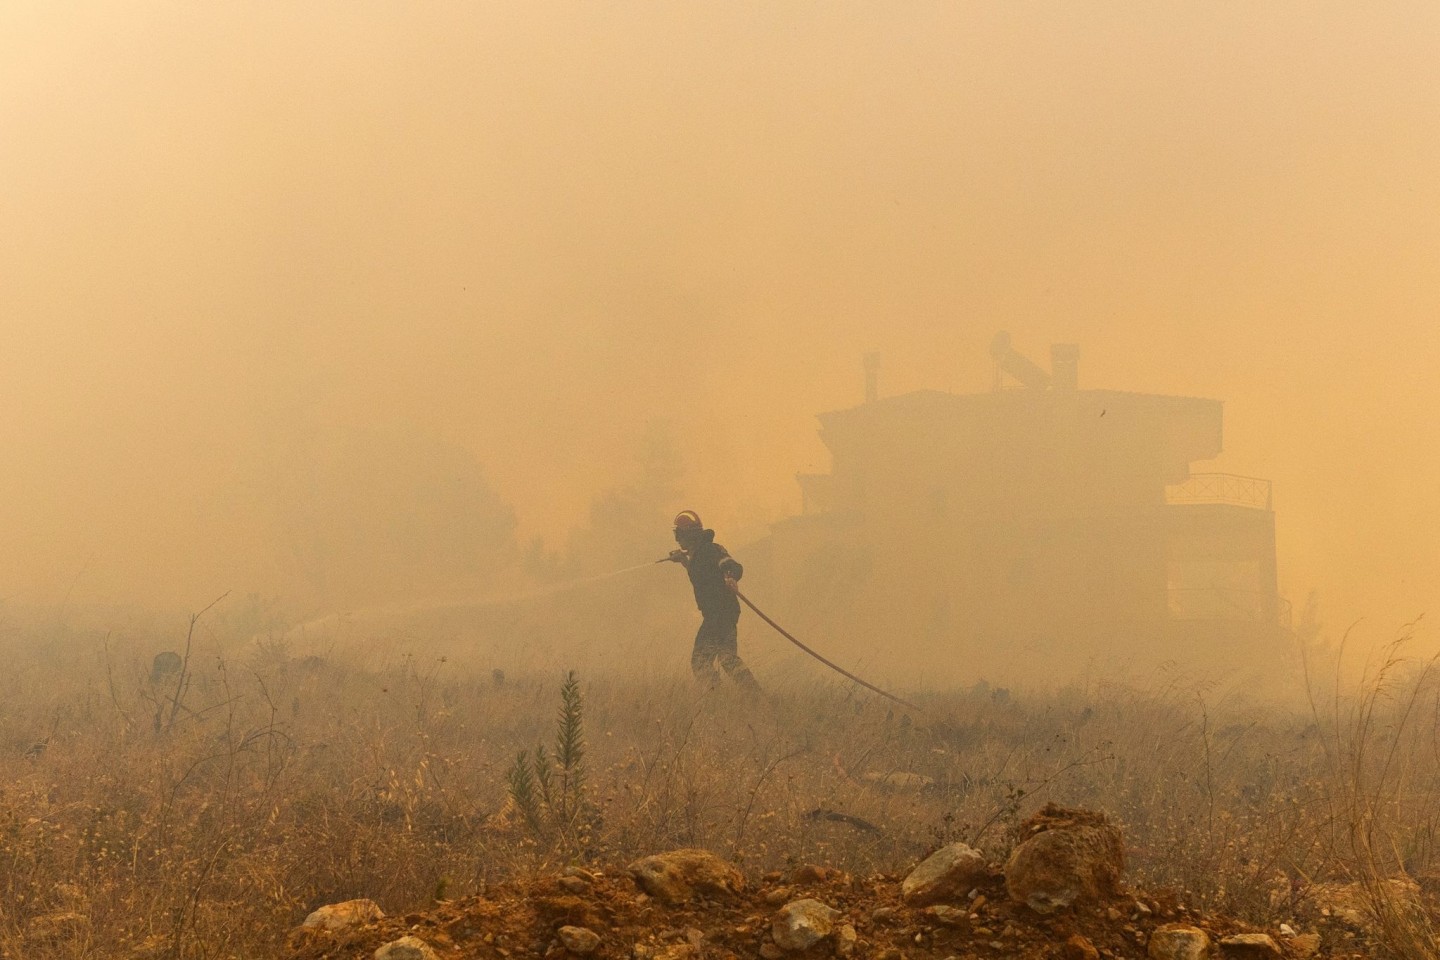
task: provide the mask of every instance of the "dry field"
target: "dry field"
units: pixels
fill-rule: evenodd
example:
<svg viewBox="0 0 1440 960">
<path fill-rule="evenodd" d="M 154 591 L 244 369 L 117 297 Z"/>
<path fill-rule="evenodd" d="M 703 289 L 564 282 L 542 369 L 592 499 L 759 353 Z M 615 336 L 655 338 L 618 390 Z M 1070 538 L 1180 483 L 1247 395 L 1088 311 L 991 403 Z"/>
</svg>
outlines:
<svg viewBox="0 0 1440 960">
<path fill-rule="evenodd" d="M 396 914 L 566 864 L 614 864 L 673 847 L 708 847 L 754 875 L 811 862 L 859 874 L 902 870 L 942 842 L 958 838 L 1002 856 L 1017 823 L 1047 801 L 1106 811 L 1125 830 L 1132 884 L 1172 892 L 1197 909 L 1269 925 L 1305 917 L 1326 883 L 1360 882 L 1382 938 L 1399 957 L 1436 957 L 1427 920 L 1392 897 L 1386 879 L 1440 874 L 1440 693 L 1419 664 L 1383 659 L 1358 686 L 1315 682 L 1313 707 L 1285 710 L 1176 684 L 1153 692 L 1100 684 L 1059 693 L 998 696 L 984 689 L 925 697 L 914 715 L 842 685 L 818 682 L 773 687 L 756 703 L 725 689 L 703 693 L 682 678 L 579 677 L 580 715 L 557 734 L 562 671 L 499 678 L 486 666 L 404 656 L 363 664 L 297 654 L 276 643 L 220 646 L 197 640 L 183 672 L 149 677 L 154 644 L 72 637 L 61 647 L 12 630 L 2 641 L 8 669 L 0 680 L 0 957 L 273 957 L 286 932 L 314 906 L 355 897 L 374 898 Z M 552 774 L 549 805 L 532 779 L 530 804 L 512 803 L 517 754 L 524 750 L 531 773 Z"/>
</svg>

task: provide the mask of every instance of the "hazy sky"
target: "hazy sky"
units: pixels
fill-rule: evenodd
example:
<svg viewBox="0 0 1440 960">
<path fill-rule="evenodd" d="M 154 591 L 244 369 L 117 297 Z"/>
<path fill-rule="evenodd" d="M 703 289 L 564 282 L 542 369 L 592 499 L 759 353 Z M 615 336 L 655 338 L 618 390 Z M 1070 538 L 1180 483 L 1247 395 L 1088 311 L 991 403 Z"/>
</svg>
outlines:
<svg viewBox="0 0 1440 960">
<path fill-rule="evenodd" d="M 826 467 L 812 414 L 860 400 L 864 351 L 883 354 L 882 391 L 989 388 L 988 339 L 1002 327 L 1039 359 L 1053 340 L 1081 343 L 1081 385 L 1223 398 L 1227 451 L 1211 467 L 1275 480 L 1282 587 L 1297 603 L 1314 587 L 1331 623 L 1440 615 L 1440 332 L 1440 3 L 1413 2 L 899 3 L 194 2 L 9 0 L 0 5 L 0 488 L 0 594 L 44 603 L 64 595 L 194 604 L 264 576 L 262 537 L 250 514 L 300 427 L 422 430 L 472 451 L 526 534 L 559 541 L 601 489 L 623 481 L 646 421 L 668 417 L 679 431 L 691 504 L 722 529 L 750 531 L 799 508 L 794 473 Z"/>
</svg>

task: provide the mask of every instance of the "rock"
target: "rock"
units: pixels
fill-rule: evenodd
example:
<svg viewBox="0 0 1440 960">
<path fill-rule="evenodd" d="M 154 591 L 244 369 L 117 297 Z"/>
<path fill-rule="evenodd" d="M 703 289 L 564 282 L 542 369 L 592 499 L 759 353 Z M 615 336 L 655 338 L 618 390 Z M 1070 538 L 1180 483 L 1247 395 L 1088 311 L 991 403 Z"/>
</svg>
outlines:
<svg viewBox="0 0 1440 960">
<path fill-rule="evenodd" d="M 843 924 L 833 932 L 833 947 L 835 955 L 842 958 L 851 956 L 856 950 L 858 943 L 858 936 L 852 924 Z"/>
<path fill-rule="evenodd" d="M 1257 960 L 1267 960 L 1283 957 L 1283 953 L 1277 943 L 1269 935 L 1262 933 L 1244 933 L 1223 938 L 1220 943 L 1226 955 Z"/>
<path fill-rule="evenodd" d="M 828 880 L 832 872 L 824 867 L 813 864 L 806 864 L 798 867 L 791 874 L 791 882 L 796 884 L 821 883 Z"/>
<path fill-rule="evenodd" d="M 923 910 L 924 914 L 942 926 L 958 927 L 969 926 L 969 911 L 948 905 L 932 905 Z"/>
<path fill-rule="evenodd" d="M 590 954 L 599 946 L 601 937 L 593 931 L 582 926 L 560 926 L 557 931 L 557 936 L 563 946 L 569 951 L 576 954 Z"/>
<path fill-rule="evenodd" d="M 561 876 L 556 882 L 558 886 L 569 893 L 577 895 L 582 895 L 591 892 L 591 885 L 581 878 L 569 876 Z"/>
<path fill-rule="evenodd" d="M 1293 957 L 1297 960 L 1309 960 L 1319 953 L 1321 945 L 1321 937 L 1315 933 L 1307 933 L 1305 934 L 1298 934 L 1288 939 L 1287 944 Z"/>
<path fill-rule="evenodd" d="M 692 960 L 700 956 L 697 950 L 688 943 L 681 943 L 670 945 L 660 948 L 650 955 L 650 960 Z"/>
<path fill-rule="evenodd" d="M 1078 901 L 1097 901 L 1116 894 L 1124 868 L 1124 849 L 1122 836 L 1103 814 L 1080 810 L 1067 810 L 1050 803 L 1022 826 L 1022 832 L 1027 838 L 1016 847 L 1004 868 L 1009 897 L 1044 915 Z"/>
<path fill-rule="evenodd" d="M 840 915 L 838 911 L 817 900 L 803 899 L 788 904 L 779 911 L 772 922 L 771 933 L 775 944 L 785 951 L 803 951 L 831 934 L 835 921 Z"/>
<path fill-rule="evenodd" d="M 780 960 L 784 955 L 784 950 L 772 942 L 767 941 L 762 943 L 759 949 L 759 956 L 764 960 Z"/>
<path fill-rule="evenodd" d="M 792 893 L 791 888 L 787 886 L 781 886 L 765 892 L 762 896 L 762 900 L 768 905 L 777 907 L 789 901 Z"/>
<path fill-rule="evenodd" d="M 87 915 L 74 911 L 65 911 L 36 916 L 30 920 L 27 930 L 28 939 L 37 942 L 56 942 L 74 939 L 89 928 L 90 920 Z"/>
<path fill-rule="evenodd" d="M 1070 936 L 1062 946 L 1060 952 L 1062 960 L 1099 960 L 1099 954 L 1097 948 L 1085 937 L 1078 933 Z"/>
<path fill-rule="evenodd" d="M 953 843 L 936 851 L 914 868 L 902 883 L 902 900 L 914 907 L 947 900 L 956 901 L 963 899 L 965 894 L 988 876 L 988 866 L 982 854 L 963 843 Z"/>
<path fill-rule="evenodd" d="M 1207 960 L 1210 956 L 1210 941 L 1208 935 L 1198 928 L 1183 924 L 1166 924 L 1156 929 L 1150 938 L 1146 955 L 1153 960 Z"/>
<path fill-rule="evenodd" d="M 437 960 L 437 954 L 425 941 L 413 936 L 406 936 L 385 944 L 376 950 L 373 955 L 374 960 Z"/>
<path fill-rule="evenodd" d="M 898 917 L 898 912 L 897 908 L 885 906 L 875 907 L 871 914 L 871 922 L 878 924 L 887 924 L 895 922 Z"/>
<path fill-rule="evenodd" d="M 355 899 L 321 907 L 309 914 L 302 923 L 303 928 L 317 928 L 332 932 L 338 931 L 354 925 L 381 919 L 386 915 L 374 901 L 367 899 Z"/>
<path fill-rule="evenodd" d="M 646 894 L 668 903 L 683 903 L 697 894 L 720 896 L 731 896 L 743 890 L 745 885 L 744 877 L 735 867 L 709 851 L 697 849 L 681 849 L 640 859 L 631 864 L 628 869 L 637 884 Z"/>
</svg>

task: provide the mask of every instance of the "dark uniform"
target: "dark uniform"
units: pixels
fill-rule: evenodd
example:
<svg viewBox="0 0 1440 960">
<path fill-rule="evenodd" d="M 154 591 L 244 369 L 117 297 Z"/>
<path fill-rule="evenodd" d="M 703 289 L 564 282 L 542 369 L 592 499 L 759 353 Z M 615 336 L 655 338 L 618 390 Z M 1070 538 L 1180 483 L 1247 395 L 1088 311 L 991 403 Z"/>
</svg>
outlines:
<svg viewBox="0 0 1440 960">
<path fill-rule="evenodd" d="M 695 639 L 691 662 L 693 673 L 698 680 L 714 685 L 721 679 L 715 662 L 740 686 L 751 691 L 759 691 L 758 683 L 738 655 L 737 625 L 740 614 L 740 601 L 727 583 L 727 578 L 737 581 L 743 576 L 743 567 L 720 545 L 714 542 L 714 530 L 700 528 L 693 531 L 677 532 L 677 539 L 684 549 L 683 557 L 677 557 L 685 566 L 694 591 L 695 600 L 703 618 Z"/>
</svg>

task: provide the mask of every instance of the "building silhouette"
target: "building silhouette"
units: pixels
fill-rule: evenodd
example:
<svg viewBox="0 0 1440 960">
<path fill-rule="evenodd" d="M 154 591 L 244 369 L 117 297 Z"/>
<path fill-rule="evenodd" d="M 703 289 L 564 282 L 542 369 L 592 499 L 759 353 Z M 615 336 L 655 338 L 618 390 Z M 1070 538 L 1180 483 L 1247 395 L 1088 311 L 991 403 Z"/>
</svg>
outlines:
<svg viewBox="0 0 1440 960">
<path fill-rule="evenodd" d="M 1268 480 L 1195 470 L 1222 450 L 1222 405 L 1220 400 L 1079 388 L 1077 347 L 1053 346 L 1049 372 L 1016 352 L 1003 332 L 991 344 L 996 366 L 995 390 L 969 395 L 923 390 L 882 399 L 877 388 L 878 357 L 866 357 L 866 402 L 819 416 L 822 439 L 832 458 L 831 472 L 799 476 L 803 513 L 776 525 L 766 550 L 778 608 L 830 639 L 852 659 L 883 660 L 889 651 L 925 657 L 950 682 L 959 676 L 1031 677 L 1089 668 L 1110 671 L 1176 662 L 1188 668 L 1265 663 L 1284 651 L 1288 610 L 1277 594 L 1274 512 Z"/>
</svg>

